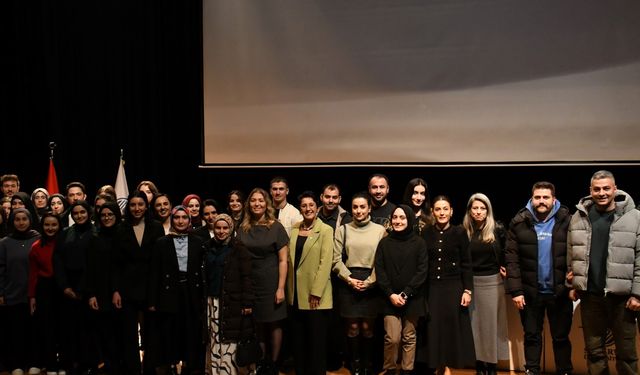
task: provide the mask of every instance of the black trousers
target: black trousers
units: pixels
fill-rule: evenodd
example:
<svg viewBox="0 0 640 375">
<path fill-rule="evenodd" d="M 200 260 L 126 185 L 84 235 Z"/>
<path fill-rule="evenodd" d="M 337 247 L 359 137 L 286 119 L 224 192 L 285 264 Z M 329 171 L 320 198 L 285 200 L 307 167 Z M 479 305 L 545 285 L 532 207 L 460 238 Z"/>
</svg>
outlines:
<svg viewBox="0 0 640 375">
<path fill-rule="evenodd" d="M 142 369 L 140 354 L 140 347 L 139 340 L 141 340 L 144 346 L 144 374 L 154 374 L 155 368 L 153 357 L 152 345 L 146 345 L 153 340 L 148 336 L 153 334 L 154 328 L 154 315 L 147 310 L 146 303 L 142 302 L 123 301 L 122 309 L 118 312 L 122 331 L 122 357 L 121 372 L 128 374 L 140 374 Z M 139 334 L 139 324 L 140 326 L 140 337 Z"/>
<path fill-rule="evenodd" d="M 295 364 L 295 375 L 324 375 L 326 372 L 326 344 L 330 310 L 301 310 L 293 308 L 290 310 L 292 314 L 290 319 L 292 331 L 292 346 Z"/>
<path fill-rule="evenodd" d="M 59 326 L 60 322 L 59 317 L 59 303 L 61 297 L 54 279 L 41 277 L 38 280 L 36 291 L 36 309 L 33 316 L 34 342 L 38 343 L 33 347 L 34 362 L 34 366 L 39 368 L 43 367 L 53 371 L 58 369 L 57 356 L 60 341 Z"/>
<path fill-rule="evenodd" d="M 4 362 L 4 366 L 10 373 L 13 369 L 20 368 L 25 368 L 31 365 L 29 341 L 32 321 L 30 315 L 28 303 L 22 303 L 20 304 L 0 307 L 1 326 L 3 330 L 1 335 L 3 343 L 2 359 L 0 362 Z"/>
<path fill-rule="evenodd" d="M 571 344 L 569 337 L 573 315 L 573 302 L 566 296 L 556 297 L 552 295 L 539 294 L 533 298 L 524 297 L 526 304 L 520 314 L 524 332 L 524 342 L 525 368 L 536 374 L 541 372 L 540 362 L 542 351 L 542 336 L 545 313 L 549 322 L 550 331 L 552 338 L 554 357 L 557 373 L 564 373 L 571 372 L 573 368 L 571 360 Z"/>
<path fill-rule="evenodd" d="M 72 299 L 63 296 L 60 302 L 59 307 L 61 344 L 60 349 L 60 362 L 61 368 L 68 370 L 85 370 L 89 368 L 90 364 L 90 358 L 95 349 L 89 335 L 89 307 L 87 301 L 82 299 L 80 300 Z"/>
<path fill-rule="evenodd" d="M 204 308 L 200 311 L 191 302 L 190 293 L 195 292 L 189 290 L 186 283 L 179 283 L 178 290 L 180 301 L 177 312 L 156 312 L 156 332 L 149 339 L 149 348 L 154 348 L 156 366 L 165 366 L 175 364 L 182 360 L 185 367 L 182 373 L 203 373 L 205 366 L 204 323 L 202 319 Z"/>
</svg>

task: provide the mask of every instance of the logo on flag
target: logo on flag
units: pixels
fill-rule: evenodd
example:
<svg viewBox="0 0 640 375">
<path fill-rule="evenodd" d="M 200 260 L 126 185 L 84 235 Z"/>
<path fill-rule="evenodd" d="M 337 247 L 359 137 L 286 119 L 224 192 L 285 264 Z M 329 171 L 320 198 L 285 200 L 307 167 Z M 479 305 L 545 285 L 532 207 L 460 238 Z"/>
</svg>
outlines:
<svg viewBox="0 0 640 375">
<path fill-rule="evenodd" d="M 127 203 L 129 192 L 128 186 L 125 173 L 124 166 L 124 161 L 121 156 L 119 168 L 117 174 L 116 181 L 114 187 L 116 194 L 118 204 L 122 213 L 124 213 Z"/>
</svg>

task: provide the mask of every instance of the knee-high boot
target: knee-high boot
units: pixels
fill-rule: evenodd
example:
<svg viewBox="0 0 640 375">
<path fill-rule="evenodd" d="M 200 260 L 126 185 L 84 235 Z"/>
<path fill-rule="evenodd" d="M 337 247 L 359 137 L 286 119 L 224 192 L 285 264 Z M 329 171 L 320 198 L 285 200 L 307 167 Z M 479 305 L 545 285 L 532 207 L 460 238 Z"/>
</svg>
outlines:
<svg viewBox="0 0 640 375">
<path fill-rule="evenodd" d="M 363 375 L 361 369 L 361 365 L 360 342 L 360 336 L 356 336 L 354 337 L 348 337 L 347 340 L 350 358 L 350 370 L 352 375 Z"/>
<path fill-rule="evenodd" d="M 373 343 L 374 337 L 363 337 L 362 339 L 361 352 L 361 356 L 360 354 L 362 364 L 364 371 L 364 375 L 374 375 L 374 372 L 372 360 L 373 352 L 372 353 L 373 347 Z"/>
</svg>

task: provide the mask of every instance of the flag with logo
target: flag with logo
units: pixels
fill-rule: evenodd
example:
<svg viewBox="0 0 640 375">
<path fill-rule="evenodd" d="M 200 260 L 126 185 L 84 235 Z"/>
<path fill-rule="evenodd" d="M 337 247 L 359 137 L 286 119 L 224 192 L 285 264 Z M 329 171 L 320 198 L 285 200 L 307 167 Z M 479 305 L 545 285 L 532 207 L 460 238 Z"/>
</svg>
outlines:
<svg viewBox="0 0 640 375">
<path fill-rule="evenodd" d="M 127 204 L 129 192 L 124 167 L 124 161 L 121 155 L 121 158 L 114 187 L 116 194 L 117 202 L 123 214 Z"/>
</svg>

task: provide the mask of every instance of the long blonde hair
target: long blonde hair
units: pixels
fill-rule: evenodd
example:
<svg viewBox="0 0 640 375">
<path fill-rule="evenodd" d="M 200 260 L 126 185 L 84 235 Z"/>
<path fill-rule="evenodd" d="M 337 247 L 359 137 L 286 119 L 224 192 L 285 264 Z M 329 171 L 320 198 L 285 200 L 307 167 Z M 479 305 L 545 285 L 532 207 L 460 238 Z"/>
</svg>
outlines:
<svg viewBox="0 0 640 375">
<path fill-rule="evenodd" d="M 473 202 L 478 201 L 482 202 L 487 207 L 487 212 L 485 221 L 481 228 L 481 234 L 480 232 L 481 241 L 485 243 L 492 243 L 496 241 L 495 232 L 496 224 L 494 219 L 492 206 L 488 197 L 482 193 L 475 193 L 469 198 L 463 222 L 463 226 L 465 229 L 470 240 L 476 230 L 475 223 L 470 213 Z"/>
<path fill-rule="evenodd" d="M 263 188 L 254 188 L 248 195 L 243 207 L 244 213 L 240 227 L 243 232 L 247 233 L 253 225 L 263 225 L 269 228 L 276 221 L 274 208 L 269 194 Z M 256 192 L 262 195 L 266 204 L 266 208 L 264 216 L 256 220 L 253 216 L 250 209 L 250 202 L 251 198 Z"/>
</svg>

